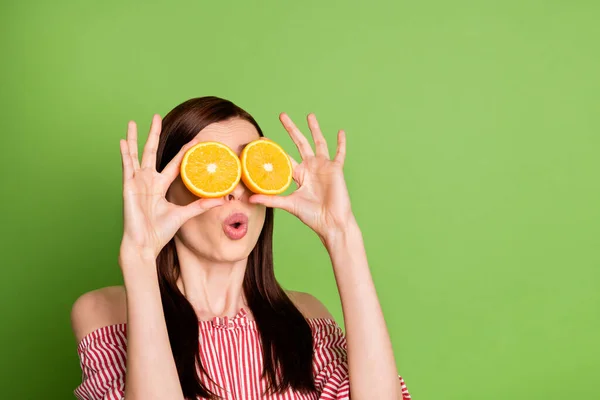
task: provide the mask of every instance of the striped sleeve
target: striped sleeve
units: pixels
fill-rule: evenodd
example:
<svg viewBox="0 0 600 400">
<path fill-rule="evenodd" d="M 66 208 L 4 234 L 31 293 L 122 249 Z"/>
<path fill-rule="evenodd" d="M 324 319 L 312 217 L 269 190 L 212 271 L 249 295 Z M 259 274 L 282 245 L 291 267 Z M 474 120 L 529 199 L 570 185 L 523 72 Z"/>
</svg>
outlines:
<svg viewBox="0 0 600 400">
<path fill-rule="evenodd" d="M 100 328 L 84 337 L 79 344 L 77 350 L 79 356 L 82 373 L 82 382 L 74 391 L 75 397 L 79 400 L 123 400 L 125 387 L 126 353 L 126 331 L 125 324 L 118 324 Z"/>
<path fill-rule="evenodd" d="M 313 372 L 315 376 L 315 382 L 319 395 L 319 400 L 350 400 L 350 394 L 349 379 L 347 357 L 347 344 L 345 336 L 339 326 L 333 320 L 325 319 L 315 319 L 311 321 L 314 329 L 314 344 L 315 348 L 313 366 Z M 411 398 L 403 378 L 399 375 L 404 400 L 410 400 Z"/>
</svg>

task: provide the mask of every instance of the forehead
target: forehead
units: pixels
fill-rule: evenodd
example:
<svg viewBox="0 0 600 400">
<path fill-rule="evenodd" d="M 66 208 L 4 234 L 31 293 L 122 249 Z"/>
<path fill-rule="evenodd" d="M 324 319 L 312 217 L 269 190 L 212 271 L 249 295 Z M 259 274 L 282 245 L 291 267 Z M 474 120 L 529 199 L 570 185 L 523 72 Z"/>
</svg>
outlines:
<svg viewBox="0 0 600 400">
<path fill-rule="evenodd" d="M 217 122 L 208 125 L 199 132 L 196 137 L 201 141 L 216 141 L 224 144 L 230 147 L 235 152 L 240 152 L 247 143 L 257 139 L 260 137 L 258 132 L 254 125 L 247 121 L 239 118 L 231 119 L 230 120 Z"/>
</svg>

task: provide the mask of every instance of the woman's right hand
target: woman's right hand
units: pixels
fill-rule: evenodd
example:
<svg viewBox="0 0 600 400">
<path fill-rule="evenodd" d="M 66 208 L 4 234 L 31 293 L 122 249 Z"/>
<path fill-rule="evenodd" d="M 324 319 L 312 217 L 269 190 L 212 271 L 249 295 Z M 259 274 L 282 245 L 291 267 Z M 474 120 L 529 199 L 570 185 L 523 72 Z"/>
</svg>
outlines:
<svg viewBox="0 0 600 400">
<path fill-rule="evenodd" d="M 120 258 L 129 257 L 151 257 L 155 260 L 162 248 L 166 245 L 185 222 L 209 209 L 224 203 L 224 198 L 212 199 L 199 199 L 185 206 L 176 205 L 168 201 L 165 196 L 167 191 L 171 184 L 179 175 L 181 162 L 186 151 L 191 147 L 199 142 L 196 138 L 184 146 L 179 152 L 159 174 L 156 168 L 156 155 L 161 129 L 161 119 L 159 115 L 154 115 L 148 137 L 143 152 L 141 166 L 138 159 L 137 128 L 135 122 L 129 121 L 126 140 L 120 139 L 123 173 L 124 223 L 124 232 L 120 250 Z"/>
</svg>

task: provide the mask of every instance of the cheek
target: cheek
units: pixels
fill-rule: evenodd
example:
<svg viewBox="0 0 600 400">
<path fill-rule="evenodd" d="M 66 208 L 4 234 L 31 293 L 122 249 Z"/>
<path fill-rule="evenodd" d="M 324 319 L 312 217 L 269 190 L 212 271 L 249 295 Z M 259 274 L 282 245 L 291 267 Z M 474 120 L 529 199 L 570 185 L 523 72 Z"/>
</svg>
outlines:
<svg viewBox="0 0 600 400">
<path fill-rule="evenodd" d="M 252 220 L 251 227 L 252 231 L 255 235 L 254 236 L 258 237 L 263 227 L 265 221 L 266 211 L 266 207 L 262 206 L 256 206 L 256 208 L 252 214 Z"/>
<path fill-rule="evenodd" d="M 194 244 L 195 247 L 201 246 L 206 243 L 210 246 L 215 241 L 221 227 L 215 223 L 216 219 L 212 214 L 213 210 L 208 210 L 208 211 L 200 215 L 194 217 L 185 222 L 180 229 L 180 234 L 188 238 L 190 242 Z"/>
</svg>

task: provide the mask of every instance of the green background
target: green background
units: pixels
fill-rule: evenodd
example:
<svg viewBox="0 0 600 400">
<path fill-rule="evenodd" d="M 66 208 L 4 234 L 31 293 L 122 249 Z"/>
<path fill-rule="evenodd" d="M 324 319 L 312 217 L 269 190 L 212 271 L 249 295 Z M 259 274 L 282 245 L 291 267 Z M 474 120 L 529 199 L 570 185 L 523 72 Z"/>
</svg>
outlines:
<svg viewBox="0 0 600 400">
<path fill-rule="evenodd" d="M 327 2 L 89 1 L 19 2 L 12 0 L 0 5 L 1 75 L 2 266 L 2 399 L 66 399 L 80 382 L 80 371 L 69 319 L 70 307 L 78 296 L 91 289 L 123 283 L 116 259 L 122 232 L 121 165 L 118 140 L 125 137 L 127 120 L 137 120 L 144 143 L 153 112 L 164 116 L 172 107 L 192 97 L 211 95 L 227 98 L 253 114 L 267 135 L 283 144 L 294 156 L 298 154 L 276 116 L 285 110 L 307 134 L 306 114 L 314 112 L 331 144 L 339 128 L 347 131 L 348 145 L 346 175 L 355 212 L 364 235 L 371 267 L 393 343 L 399 371 L 415 399 L 598 399 L 600 364 L 600 182 L 599 177 L 600 3 L 593 1 L 431 1 Z M 328 257 L 317 236 L 293 217 L 277 211 L 275 252 L 276 274 L 285 288 L 310 292 L 322 300 L 341 324 L 341 307 Z"/>
</svg>

